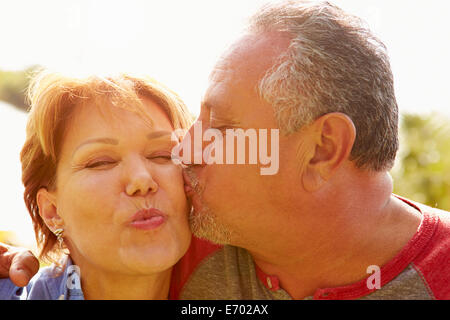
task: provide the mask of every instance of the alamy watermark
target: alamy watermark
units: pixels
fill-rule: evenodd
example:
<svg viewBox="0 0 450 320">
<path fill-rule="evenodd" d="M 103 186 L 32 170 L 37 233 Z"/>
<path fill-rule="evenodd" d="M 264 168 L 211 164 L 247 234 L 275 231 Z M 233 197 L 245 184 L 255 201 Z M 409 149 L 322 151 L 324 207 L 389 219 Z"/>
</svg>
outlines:
<svg viewBox="0 0 450 320">
<path fill-rule="evenodd" d="M 376 289 L 377 290 L 381 289 L 381 271 L 380 267 L 375 265 L 372 265 L 367 268 L 367 273 L 372 275 L 366 280 L 367 288 L 370 290 Z"/>
<path fill-rule="evenodd" d="M 204 164 L 208 165 L 215 164 L 239 164 L 237 165 L 249 164 L 266 166 L 260 168 L 260 175 L 274 175 L 278 173 L 279 167 L 279 129 L 270 129 L 270 135 L 268 129 L 226 129 L 225 134 L 219 129 L 210 128 L 203 130 L 201 121 L 197 121 L 193 126 L 193 130 L 189 131 L 182 129 L 177 129 L 172 135 L 172 141 L 179 141 L 180 137 L 184 137 L 183 143 L 176 146 L 172 151 L 172 161 L 177 164 L 182 164 L 186 165 L 193 164 Z M 270 149 L 268 148 L 269 140 L 270 136 Z"/>
<path fill-rule="evenodd" d="M 69 290 L 81 290 L 81 283 L 80 279 L 81 277 L 81 273 L 80 268 L 76 265 L 69 265 L 67 271 L 68 277 L 67 275 L 66 285 Z"/>
</svg>

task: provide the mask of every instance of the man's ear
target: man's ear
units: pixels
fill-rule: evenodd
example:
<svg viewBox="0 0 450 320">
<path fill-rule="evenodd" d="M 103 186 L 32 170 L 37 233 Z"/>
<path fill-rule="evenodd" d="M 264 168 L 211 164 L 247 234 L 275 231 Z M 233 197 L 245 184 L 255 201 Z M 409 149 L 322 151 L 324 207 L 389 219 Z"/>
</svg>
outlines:
<svg viewBox="0 0 450 320">
<path fill-rule="evenodd" d="M 318 190 L 325 182 L 329 180 L 336 171 L 350 156 L 356 137 L 356 129 L 352 120 L 344 114 L 340 113 L 331 113 L 323 116 L 316 120 L 310 127 L 310 134 L 314 144 L 315 149 L 311 158 L 304 171 L 302 178 L 303 185 L 306 190 L 312 192 Z"/>
<path fill-rule="evenodd" d="M 37 203 L 40 215 L 43 220 L 50 230 L 55 231 L 63 226 L 63 222 L 61 217 L 57 214 L 56 196 L 45 188 L 40 188 L 37 194 Z"/>
</svg>

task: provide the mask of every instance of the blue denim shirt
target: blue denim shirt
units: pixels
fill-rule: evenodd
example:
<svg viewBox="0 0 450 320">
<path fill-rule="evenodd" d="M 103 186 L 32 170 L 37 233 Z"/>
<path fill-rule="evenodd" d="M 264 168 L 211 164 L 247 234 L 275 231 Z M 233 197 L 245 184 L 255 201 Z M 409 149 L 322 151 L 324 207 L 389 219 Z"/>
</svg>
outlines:
<svg viewBox="0 0 450 320">
<path fill-rule="evenodd" d="M 80 272 L 78 267 L 72 263 L 70 257 L 66 258 L 64 270 L 58 272 L 58 268 L 54 266 L 42 268 L 30 281 L 26 287 L 18 287 L 13 284 L 9 278 L 0 279 L 0 300 L 84 300 L 84 296 L 81 289 Z"/>
</svg>

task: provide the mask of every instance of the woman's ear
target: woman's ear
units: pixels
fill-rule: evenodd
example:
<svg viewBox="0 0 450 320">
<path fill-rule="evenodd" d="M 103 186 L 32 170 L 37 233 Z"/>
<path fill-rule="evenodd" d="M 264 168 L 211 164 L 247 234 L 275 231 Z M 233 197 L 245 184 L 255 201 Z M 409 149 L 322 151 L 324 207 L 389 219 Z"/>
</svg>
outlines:
<svg viewBox="0 0 450 320">
<path fill-rule="evenodd" d="M 56 196 L 45 188 L 41 188 L 38 192 L 36 198 L 37 196 L 37 203 L 40 215 L 43 220 L 52 232 L 58 229 L 63 227 L 63 222 L 61 217 L 57 214 Z"/>
</svg>

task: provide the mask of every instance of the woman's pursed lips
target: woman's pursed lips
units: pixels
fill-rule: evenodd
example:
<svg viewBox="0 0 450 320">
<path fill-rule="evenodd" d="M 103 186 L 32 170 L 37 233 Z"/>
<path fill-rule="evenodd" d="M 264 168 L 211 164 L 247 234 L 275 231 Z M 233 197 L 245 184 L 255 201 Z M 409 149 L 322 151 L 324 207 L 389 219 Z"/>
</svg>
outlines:
<svg viewBox="0 0 450 320">
<path fill-rule="evenodd" d="M 151 230 L 155 229 L 164 224 L 168 217 L 165 213 L 155 208 L 150 208 L 148 209 L 142 209 L 136 212 L 131 218 L 129 224 L 132 227 L 142 230 Z"/>
</svg>

